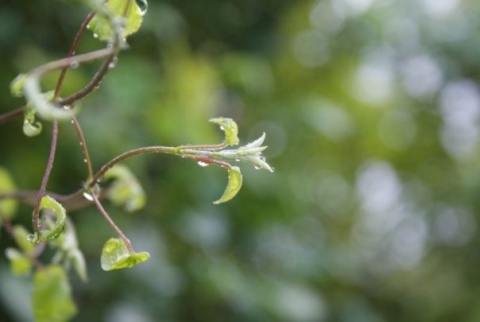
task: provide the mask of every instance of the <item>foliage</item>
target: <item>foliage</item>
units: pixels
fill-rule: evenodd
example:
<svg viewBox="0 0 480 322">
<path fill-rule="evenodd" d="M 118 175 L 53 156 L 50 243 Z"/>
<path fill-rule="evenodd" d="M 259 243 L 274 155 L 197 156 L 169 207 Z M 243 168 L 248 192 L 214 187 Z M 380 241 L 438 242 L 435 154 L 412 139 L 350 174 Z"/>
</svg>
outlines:
<svg viewBox="0 0 480 322">
<path fill-rule="evenodd" d="M 32 296 L 33 316 L 36 321 L 67 321 L 77 314 L 77 309 L 71 297 L 71 291 L 66 271 L 72 266 L 82 281 L 87 281 L 86 261 L 82 252 L 79 248 L 73 223 L 67 217 L 67 207 L 83 208 L 93 204 L 120 238 L 109 238 L 103 248 L 101 256 L 101 268 L 106 271 L 130 268 L 148 260 L 151 255 L 147 252 L 135 252 L 130 241 L 104 208 L 101 201 L 106 198 L 115 206 L 121 206 L 130 212 L 142 209 L 146 201 L 145 193 L 140 183 L 127 167 L 117 163 L 134 156 L 149 153 L 165 153 L 192 159 L 203 165 L 216 165 L 228 170 L 228 182 L 224 195 L 215 204 L 223 203 L 233 198 L 242 187 L 242 176 L 239 167 L 230 165 L 231 160 L 249 162 L 257 165 L 261 163 L 265 169 L 273 171 L 260 153 L 267 147 L 261 146 L 265 136 L 254 142 L 231 151 L 224 148 L 239 144 L 237 124 L 231 118 L 212 118 L 212 122 L 218 124 L 225 133 L 225 141 L 219 144 L 185 145 L 176 147 L 156 146 L 138 148 L 124 152 L 103 165 L 98 172 L 94 173 L 86 140 L 80 123 L 76 117 L 79 111 L 77 103 L 99 86 L 101 81 L 117 62 L 120 51 L 126 48 L 126 38 L 140 29 L 148 5 L 145 1 L 122 0 L 90 1 L 93 11 L 87 15 L 78 32 L 66 58 L 49 62 L 15 78 L 10 85 L 11 94 L 16 97 L 25 97 L 26 105 L 12 112 L 0 115 L 0 121 L 7 122 L 24 113 L 23 133 L 28 137 L 41 135 L 43 126 L 35 117 L 52 122 L 52 136 L 48 160 L 40 188 L 34 192 L 17 190 L 8 171 L 1 166 L 0 171 L 0 220 L 19 248 L 6 248 L 5 255 L 10 261 L 12 273 L 17 276 L 27 276 L 33 271 L 33 292 Z M 46 192 L 56 154 L 60 121 L 69 121 L 74 126 L 86 165 L 87 177 L 83 186 L 71 195 Z M 60 95 L 67 70 L 97 59 L 104 59 L 104 63 L 86 86 L 64 99 Z M 33 212 L 32 217 L 33 233 L 29 234 L 23 226 L 10 223 L 16 212 L 17 200 L 28 202 L 33 199 Z M 91 29 L 94 37 L 108 42 L 106 48 L 78 55 L 74 54 L 86 28 Z M 55 70 L 61 71 L 53 91 L 45 93 L 41 91 L 41 79 Z M 47 244 L 55 253 L 48 264 L 41 257 Z"/>
</svg>

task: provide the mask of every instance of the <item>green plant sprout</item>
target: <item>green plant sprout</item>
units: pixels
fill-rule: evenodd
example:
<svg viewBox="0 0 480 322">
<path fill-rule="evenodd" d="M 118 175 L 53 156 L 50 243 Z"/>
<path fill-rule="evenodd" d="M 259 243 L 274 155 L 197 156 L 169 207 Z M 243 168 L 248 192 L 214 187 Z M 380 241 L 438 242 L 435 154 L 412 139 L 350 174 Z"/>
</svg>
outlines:
<svg viewBox="0 0 480 322">
<path fill-rule="evenodd" d="M 33 310 L 36 321 L 66 321 L 73 317 L 77 310 L 71 296 L 66 270 L 72 267 L 82 280 L 87 280 L 85 259 L 78 245 L 73 224 L 68 218 L 67 211 L 94 205 L 117 235 L 106 242 L 101 253 L 101 267 L 106 271 L 129 268 L 148 260 L 150 254 L 146 252 L 136 252 L 128 238 L 109 216 L 101 203 L 105 199 L 129 212 L 141 209 L 146 203 L 145 193 L 141 185 L 128 168 L 120 163 L 131 157 L 152 153 L 170 154 L 194 160 L 201 166 L 212 165 L 226 169 L 228 173 L 228 183 L 221 197 L 213 203 L 218 204 L 231 200 L 242 187 L 242 175 L 239 167 L 231 163 L 250 163 L 256 168 L 273 172 L 272 168 L 263 157 L 265 134 L 252 142 L 239 147 L 238 126 L 232 119 L 219 117 L 209 120 L 219 126 L 224 133 L 224 140 L 218 144 L 184 145 L 175 147 L 159 146 L 142 147 L 122 153 L 100 167 L 98 171 L 94 172 L 87 144 L 80 124 L 76 117 L 80 110 L 78 102 L 98 88 L 103 78 L 115 64 L 121 51 L 127 48 L 126 38 L 140 29 L 147 6 L 146 0 L 119 0 L 97 1 L 86 1 L 92 10 L 86 17 L 76 35 L 66 58 L 47 63 L 15 78 L 10 85 L 12 96 L 25 97 L 26 105 L 0 116 L 0 125 L 23 115 L 23 133 L 29 137 L 37 136 L 45 127 L 41 121 L 51 122 L 52 135 L 47 165 L 38 191 L 18 190 L 7 169 L 0 166 L 0 224 L 12 237 L 18 247 L 6 249 L 6 257 L 10 260 L 12 273 L 18 276 L 33 274 Z M 76 192 L 65 195 L 46 191 L 56 154 L 58 133 L 58 122 L 71 122 L 77 134 L 86 166 L 87 180 Z M 65 98 L 60 97 L 63 81 L 69 68 L 77 68 L 80 64 L 103 59 L 103 64 L 85 87 Z M 94 37 L 107 43 L 105 48 L 79 55 L 73 55 L 86 29 L 90 29 Z M 13 224 L 19 200 L 32 205 L 32 234 L 23 226 Z M 53 91 L 42 92 L 39 81 L 46 74 L 60 69 L 60 75 Z M 42 263 L 39 258 L 48 244 L 55 252 L 50 263 Z"/>
</svg>

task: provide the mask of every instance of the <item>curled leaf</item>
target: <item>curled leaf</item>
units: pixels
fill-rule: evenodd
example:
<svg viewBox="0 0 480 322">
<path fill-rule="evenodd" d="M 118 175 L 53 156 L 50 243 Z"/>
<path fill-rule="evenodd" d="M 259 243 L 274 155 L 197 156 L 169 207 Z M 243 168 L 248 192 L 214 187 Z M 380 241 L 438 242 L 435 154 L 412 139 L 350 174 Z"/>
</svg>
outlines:
<svg viewBox="0 0 480 322">
<path fill-rule="evenodd" d="M 118 238 L 110 238 L 106 243 L 103 248 L 101 258 L 101 266 L 103 270 L 108 271 L 126 268 L 130 268 L 149 259 L 150 255 L 148 252 L 143 252 L 137 253 L 132 251 L 128 249 L 124 242 Z"/>
<path fill-rule="evenodd" d="M 237 194 L 240 189 L 242 185 L 242 175 L 240 171 L 240 167 L 231 167 L 228 171 L 228 181 L 227 186 L 221 198 L 214 202 L 214 204 L 218 204 L 231 200 Z"/>
<path fill-rule="evenodd" d="M 29 241 L 35 244 L 37 243 L 44 242 L 57 238 L 63 233 L 65 229 L 66 217 L 66 212 L 62 205 L 54 199 L 49 196 L 44 196 L 41 201 L 40 208 L 41 216 L 38 229 L 39 229 L 39 233 L 35 233 L 28 236 Z"/>
<path fill-rule="evenodd" d="M 0 199 L 0 225 L 2 221 L 2 218 L 7 219 L 11 219 L 14 217 L 17 207 L 17 202 L 15 199 L 11 199 L 5 198 L 7 199 Z M 6 168 L 0 166 L 0 194 L 12 192 L 16 190 L 13 180 L 10 175 Z"/>
<path fill-rule="evenodd" d="M 61 322 L 68 321 L 76 314 L 77 310 L 75 305 L 71 297 L 71 290 L 65 270 L 61 266 L 55 265 L 44 267 L 46 268 L 36 271 L 33 283 L 33 291 L 32 298 L 35 321 L 40 322 Z"/>
<path fill-rule="evenodd" d="M 44 119 L 49 120 L 70 120 L 75 114 L 77 110 L 69 106 L 59 106 L 55 103 L 51 101 L 53 97 L 53 92 L 46 93 L 42 93 L 40 88 L 38 75 L 27 75 L 25 82 L 24 81 L 23 91 L 28 102 L 28 106 L 35 110 L 38 115 Z"/>
<path fill-rule="evenodd" d="M 42 125 L 41 123 L 37 121 L 36 123 L 35 118 L 35 110 L 27 106 L 24 115 L 23 131 L 26 136 L 31 137 L 35 136 L 40 134 L 42 130 Z"/>
<path fill-rule="evenodd" d="M 142 8 L 139 7 L 136 1 L 114 0 L 109 0 L 105 5 L 108 10 L 111 17 L 99 14 L 94 17 L 88 25 L 88 28 L 94 33 L 94 37 L 99 39 L 108 41 L 112 39 L 117 32 L 113 29 L 118 27 L 112 26 L 113 18 L 118 18 L 125 17 L 124 25 L 121 34 L 126 37 L 138 31 L 143 21 L 142 16 L 146 10 L 146 1 L 142 1 Z M 125 7 L 130 4 L 128 8 Z"/>
<path fill-rule="evenodd" d="M 128 211 L 134 211 L 143 208 L 146 202 L 146 196 L 142 187 L 136 178 L 127 167 L 120 165 L 116 165 L 108 170 L 105 175 L 105 179 L 115 179 L 108 190 L 107 195 L 108 199 L 116 206 L 123 206 Z"/>
<path fill-rule="evenodd" d="M 220 118 L 216 118 L 210 119 L 210 122 L 217 124 L 220 126 L 221 130 L 223 130 L 225 134 L 225 143 L 232 146 L 238 145 L 239 141 L 238 134 L 238 127 L 236 123 L 236 122 L 229 118 L 225 118 L 221 117 Z"/>
</svg>

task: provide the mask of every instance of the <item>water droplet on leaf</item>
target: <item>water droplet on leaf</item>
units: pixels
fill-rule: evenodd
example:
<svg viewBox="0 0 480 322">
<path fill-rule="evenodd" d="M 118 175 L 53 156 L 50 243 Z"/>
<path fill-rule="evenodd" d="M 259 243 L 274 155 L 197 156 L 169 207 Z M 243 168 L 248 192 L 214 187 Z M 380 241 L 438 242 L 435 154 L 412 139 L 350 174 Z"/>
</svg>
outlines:
<svg viewBox="0 0 480 322">
<path fill-rule="evenodd" d="M 198 161 L 197 164 L 202 167 L 205 167 L 209 165 L 208 163 L 200 161 Z"/>
</svg>

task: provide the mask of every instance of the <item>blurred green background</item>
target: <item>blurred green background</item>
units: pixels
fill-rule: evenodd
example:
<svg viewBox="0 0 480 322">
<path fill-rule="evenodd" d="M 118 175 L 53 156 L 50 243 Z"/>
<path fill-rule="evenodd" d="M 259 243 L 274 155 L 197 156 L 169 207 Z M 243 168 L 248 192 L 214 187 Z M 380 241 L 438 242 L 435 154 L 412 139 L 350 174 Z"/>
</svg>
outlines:
<svg viewBox="0 0 480 322">
<path fill-rule="evenodd" d="M 267 159 L 276 170 L 274 174 L 244 166 L 244 186 L 235 200 L 218 206 L 211 205 L 225 189 L 226 173 L 219 168 L 201 168 L 192 161 L 161 155 L 142 156 L 126 162 L 141 181 L 149 197 L 146 209 L 130 215 L 106 203 L 107 210 L 128 235 L 137 250 L 151 252 L 151 260 L 131 270 L 103 273 L 99 261 L 102 245 L 113 233 L 95 209 L 89 208 L 69 214 L 76 225 L 80 246 L 87 258 L 89 282 L 85 284 L 72 274 L 73 294 L 80 311 L 74 321 L 138 322 L 163 321 L 331 321 L 356 322 L 407 321 L 480 321 L 480 239 L 478 231 L 480 200 L 480 57 L 480 7 L 477 0 L 231 0 L 169 1 L 151 0 L 141 31 L 129 38 L 130 50 L 123 52 L 99 90 L 83 101 L 79 118 L 85 132 L 95 168 L 124 151 L 141 146 L 219 142 L 223 134 L 207 119 L 218 116 L 233 117 L 239 124 L 241 142 L 248 142 L 266 131 Z M 49 61 L 64 57 L 77 30 L 88 11 L 76 2 L 1 0 L 0 11 L 0 114 L 24 104 L 9 95 L 9 83 L 16 75 Z M 21 131 L 22 119 L 0 126 L 0 165 L 8 168 L 20 189 L 38 189 L 46 162 L 50 136 L 48 122 L 40 138 L 26 138 Z M 48 190 L 65 193 L 75 191 L 85 179 L 83 158 L 72 126 L 61 124 L 57 158 Z M 31 281 L 11 276 L 6 258 L 0 257 L 0 321 L 29 321 Z M 99 63 L 91 63 L 69 72 L 63 95 L 74 92 L 89 80 Z M 100 48 L 102 44 L 86 33 L 78 53 Z M 21 206 L 17 222 L 29 225 L 31 207 Z M 0 250 L 12 244 L 5 232 L 0 233 Z M 44 89 L 53 88 L 54 76 L 45 78 Z"/>
</svg>

